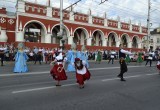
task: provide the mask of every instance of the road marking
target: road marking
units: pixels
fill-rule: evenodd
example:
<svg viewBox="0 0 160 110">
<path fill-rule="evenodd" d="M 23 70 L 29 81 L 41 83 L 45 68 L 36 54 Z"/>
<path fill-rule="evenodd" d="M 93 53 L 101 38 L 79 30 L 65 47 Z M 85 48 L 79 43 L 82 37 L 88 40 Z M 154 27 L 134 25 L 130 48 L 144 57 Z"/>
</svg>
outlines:
<svg viewBox="0 0 160 110">
<path fill-rule="evenodd" d="M 48 89 L 55 88 L 57 86 L 52 86 L 48 87 L 45 87 L 32 89 L 21 90 L 19 91 L 14 91 L 12 92 L 13 94 L 18 93 L 28 92 L 35 91 Z"/>
<path fill-rule="evenodd" d="M 5 74 L 0 74 L 0 77 L 15 76 L 26 75 L 33 75 L 46 74 L 50 74 L 50 71 L 44 71 L 42 72 L 33 72 L 23 73 L 19 73 Z M 102 70 L 107 69 L 105 70 L 112 69 L 117 69 L 121 67 L 108 67 L 106 68 L 91 68 L 88 70 L 92 70 L 90 71 L 95 70 Z M 144 67 L 146 66 L 128 66 L 128 68 L 135 68 Z"/>
<path fill-rule="evenodd" d="M 5 86 L 0 87 L 0 89 L 5 88 L 9 88 L 20 87 L 34 85 L 38 85 L 47 84 L 51 84 L 52 83 L 53 85 L 54 81 L 48 81 L 46 82 L 38 82 L 34 83 L 22 84 L 13 85 Z M 103 78 L 109 75 L 105 74 L 101 76 L 95 76 L 90 79 Z M 76 80 L 75 78 L 67 78 L 69 79 L 63 82 L 73 81 L 77 81 Z M 129 72 L 129 74 L 136 73 L 142 73 L 140 72 Z M 118 78 L 117 77 L 117 79 L 118 79 Z"/>
<path fill-rule="evenodd" d="M 28 92 L 37 91 L 49 89 L 56 88 L 56 86 L 48 86 L 50 87 L 45 87 L 30 89 L 20 90 L 16 91 L 12 91 L 12 94 L 23 93 Z M 132 78 L 144 76 L 151 75 L 155 75 L 159 73 L 152 73 L 152 74 L 138 75 L 131 76 L 125 77 L 123 78 L 129 79 L 127 78 Z M 100 80 L 104 82 L 107 81 L 116 80 L 120 78 L 109 78 L 111 79 L 106 79 Z M 77 85 L 77 83 L 73 83 L 71 84 L 67 84 L 60 86 L 62 87 L 66 87 L 70 86 Z"/>
<path fill-rule="evenodd" d="M 127 79 L 132 78 L 144 76 L 146 76 L 151 75 L 149 76 L 153 75 L 157 75 L 159 73 L 152 73 L 150 74 L 138 75 L 131 76 L 123 77 Z M 107 81 L 116 80 L 121 78 L 113 78 L 111 79 L 106 79 L 100 80 L 104 82 Z"/>
<path fill-rule="evenodd" d="M 29 92 L 36 91 L 49 89 L 56 88 L 56 86 L 51 86 L 47 87 L 37 88 L 31 89 L 21 90 L 17 91 L 13 91 L 12 94 L 22 93 L 27 92 Z M 60 87 L 64 87 L 76 85 L 76 83 L 72 83 L 74 84 L 69 84 L 63 85 Z"/>
</svg>

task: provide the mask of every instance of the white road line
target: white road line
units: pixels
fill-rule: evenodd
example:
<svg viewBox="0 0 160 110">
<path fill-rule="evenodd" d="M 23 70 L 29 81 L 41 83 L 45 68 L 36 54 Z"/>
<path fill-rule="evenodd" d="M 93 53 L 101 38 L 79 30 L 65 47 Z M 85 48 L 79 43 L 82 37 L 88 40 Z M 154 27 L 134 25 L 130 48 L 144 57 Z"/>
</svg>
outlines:
<svg viewBox="0 0 160 110">
<path fill-rule="evenodd" d="M 33 72 L 23 73 L 19 73 L 5 74 L 0 74 L 0 77 L 15 76 L 26 75 L 35 75 L 44 74 L 48 74 L 51 72 L 49 71 L 45 71 L 41 72 Z M 91 68 L 88 70 L 92 70 L 90 71 L 95 70 L 103 70 L 106 69 L 104 70 L 111 69 L 117 69 L 121 67 L 108 67 L 106 68 Z M 143 67 L 145 66 L 128 66 L 128 68 L 136 68 Z"/>
<path fill-rule="evenodd" d="M 44 71 L 42 72 L 34 72 L 22 73 L 18 73 L 6 74 L 1 74 L 0 76 L 14 76 L 27 75 L 33 75 L 34 74 L 35 75 L 48 73 L 49 75 L 49 71 Z"/>
<path fill-rule="evenodd" d="M 145 76 L 149 75 L 152 76 L 150 75 L 155 75 L 159 73 L 152 73 L 150 74 L 141 75 L 137 75 L 125 77 L 123 77 L 127 79 L 132 78 L 144 76 L 147 75 Z M 104 79 L 100 81 L 104 81 L 103 82 L 107 81 L 121 79 L 119 78 L 114 78 L 110 79 Z"/>
<path fill-rule="evenodd" d="M 22 93 L 26 92 L 30 92 L 35 91 L 44 90 L 54 88 L 56 88 L 56 86 L 50 86 L 48 87 L 37 88 L 31 89 L 21 90 L 17 91 L 13 91 L 12 94 Z M 72 83 L 74 84 L 69 84 L 63 85 L 60 87 L 64 87 L 76 85 L 76 83 Z"/>
<path fill-rule="evenodd" d="M 155 75 L 159 73 L 151 73 L 149 74 L 145 74 L 148 75 Z"/>
<path fill-rule="evenodd" d="M 12 94 L 22 93 L 36 91 L 49 89 L 56 88 L 56 86 L 50 86 L 48 87 L 43 87 L 39 88 L 29 89 L 23 90 L 13 91 Z M 150 75 L 155 75 L 159 73 L 152 73 L 152 74 L 138 75 L 130 76 L 124 78 L 127 78 L 125 79 L 138 77 Z M 120 78 L 109 78 L 111 79 L 106 79 L 100 80 L 104 82 L 107 81 L 116 80 Z M 76 83 L 71 83 L 73 84 L 67 84 L 60 86 L 62 87 L 66 87 L 70 86 L 77 85 Z"/>
<path fill-rule="evenodd" d="M 14 94 L 19 93 L 28 92 L 35 91 L 48 89 L 55 88 L 57 86 L 52 86 L 48 87 L 45 87 L 32 89 L 29 89 L 17 91 L 13 91 L 12 93 Z"/>
</svg>

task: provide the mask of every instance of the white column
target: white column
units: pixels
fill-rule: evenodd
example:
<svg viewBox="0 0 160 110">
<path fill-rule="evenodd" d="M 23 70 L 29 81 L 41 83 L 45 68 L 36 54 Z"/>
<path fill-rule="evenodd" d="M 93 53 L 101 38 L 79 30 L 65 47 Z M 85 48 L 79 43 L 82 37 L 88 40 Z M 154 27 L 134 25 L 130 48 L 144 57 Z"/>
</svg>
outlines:
<svg viewBox="0 0 160 110">
<path fill-rule="evenodd" d="M 108 21 L 105 17 L 104 22 L 104 26 L 106 26 L 107 28 L 108 24 Z"/>
<path fill-rule="evenodd" d="M 138 43 L 138 48 L 142 48 L 142 47 L 141 43 Z"/>
<path fill-rule="evenodd" d="M 46 34 L 45 37 L 45 43 L 51 43 L 51 34 Z"/>
<path fill-rule="evenodd" d="M 132 41 L 129 41 L 128 44 L 128 48 L 132 48 Z"/>
<path fill-rule="evenodd" d="M 24 36 L 24 32 L 23 31 L 19 31 L 16 33 L 16 37 L 15 41 L 20 42 L 24 42 L 25 41 Z"/>
<path fill-rule="evenodd" d="M 69 36 L 68 39 L 68 44 L 72 45 L 73 43 L 73 36 Z"/>
<path fill-rule="evenodd" d="M 128 24 L 129 22 L 129 30 L 132 31 L 132 26 L 130 18 Z"/>
<path fill-rule="evenodd" d="M 107 46 L 107 39 L 105 37 L 102 41 L 102 46 Z"/>
<path fill-rule="evenodd" d="M 88 11 L 88 23 L 93 24 L 92 17 L 92 13 L 90 8 Z"/>
<path fill-rule="evenodd" d="M 88 38 L 87 41 L 87 45 L 90 46 L 91 46 L 91 42 L 92 38 Z"/>
<path fill-rule="evenodd" d="M 118 28 L 121 29 L 121 25 L 120 18 L 118 15 L 117 19 L 118 23 Z"/>
<path fill-rule="evenodd" d="M 93 24 L 92 18 L 91 14 L 88 18 L 89 18 L 88 23 Z"/>
<path fill-rule="evenodd" d="M 104 26 L 108 26 L 108 21 L 106 11 L 104 14 Z"/>
<path fill-rule="evenodd" d="M 18 12 L 25 12 L 25 2 L 24 1 L 20 1 L 18 0 L 17 9 Z"/>
<path fill-rule="evenodd" d="M 141 22 L 139 22 L 139 32 L 142 33 L 142 29 Z"/>
<path fill-rule="evenodd" d="M 69 20 L 74 21 L 74 12 L 72 11 L 71 10 Z"/>
<path fill-rule="evenodd" d="M 117 42 L 116 40 L 116 47 L 119 47 L 120 43 L 119 39 Z"/>
<path fill-rule="evenodd" d="M 47 15 L 48 17 L 52 17 L 52 7 L 47 7 Z"/>
<path fill-rule="evenodd" d="M 1 30 L 0 28 L 0 42 L 7 42 L 8 38 L 6 34 L 6 30 Z"/>
<path fill-rule="evenodd" d="M 82 39 L 80 39 L 81 45 L 84 45 L 84 39 L 85 41 L 83 33 L 80 38 Z"/>
<path fill-rule="evenodd" d="M 142 44 L 141 46 L 142 42 L 143 41 L 136 42 L 138 43 L 138 48 L 142 48 Z"/>
</svg>

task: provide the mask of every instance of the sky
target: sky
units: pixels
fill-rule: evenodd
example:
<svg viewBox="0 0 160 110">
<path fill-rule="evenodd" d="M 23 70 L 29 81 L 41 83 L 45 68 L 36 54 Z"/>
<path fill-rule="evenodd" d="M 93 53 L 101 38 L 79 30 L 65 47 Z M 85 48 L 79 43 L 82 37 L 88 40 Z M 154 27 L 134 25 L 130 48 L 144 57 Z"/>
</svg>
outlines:
<svg viewBox="0 0 160 110">
<path fill-rule="evenodd" d="M 79 12 L 87 14 L 89 9 L 92 11 L 92 15 L 95 16 L 103 17 L 105 12 L 107 14 L 107 18 L 111 19 L 116 20 L 119 15 L 121 21 L 127 23 L 130 19 L 133 25 L 134 24 L 138 24 L 140 21 L 142 26 L 147 26 L 148 5 L 148 0 L 107 0 L 82 0 L 76 5 L 74 5 L 74 10 L 75 12 Z M 150 28 L 153 29 L 159 27 L 160 27 L 160 0 L 150 0 L 151 2 L 150 20 L 151 26 Z M 0 7 L 2 7 L 2 6 L 7 8 L 7 11 L 10 11 L 15 12 L 15 7 L 17 0 L 0 0 Z M 63 0 L 63 7 L 64 9 L 79 0 Z M 51 6 L 59 8 L 60 6 L 60 0 L 51 0 Z M 37 1 L 38 4 L 41 4 L 46 5 L 48 0 L 25 0 L 23 1 L 33 2 Z M 100 1 L 105 1 L 104 3 L 100 4 L 102 2 Z"/>
</svg>

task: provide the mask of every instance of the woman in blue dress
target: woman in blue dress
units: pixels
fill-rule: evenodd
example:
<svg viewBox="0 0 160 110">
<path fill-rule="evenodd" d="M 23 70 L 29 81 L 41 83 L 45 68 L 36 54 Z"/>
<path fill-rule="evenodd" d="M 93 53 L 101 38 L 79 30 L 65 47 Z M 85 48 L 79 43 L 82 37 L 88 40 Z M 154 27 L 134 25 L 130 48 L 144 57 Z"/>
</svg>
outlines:
<svg viewBox="0 0 160 110">
<path fill-rule="evenodd" d="M 68 72 L 72 72 L 75 71 L 75 65 L 74 67 L 75 58 L 77 57 L 76 50 L 76 46 L 74 42 L 71 46 L 71 51 L 70 49 L 67 53 L 67 57 L 66 55 L 67 59 L 67 64 L 68 62 L 67 70 Z"/>
<path fill-rule="evenodd" d="M 15 64 L 13 72 L 16 73 L 21 73 L 28 72 L 28 68 L 26 62 L 28 60 L 28 56 L 26 54 L 23 50 L 24 46 L 23 43 L 19 43 L 18 46 L 18 50 L 15 56 Z"/>
<path fill-rule="evenodd" d="M 87 54 L 85 45 L 83 45 L 81 49 L 81 59 L 83 63 L 84 63 L 87 68 L 89 68 L 88 58 L 88 54 Z"/>
</svg>

